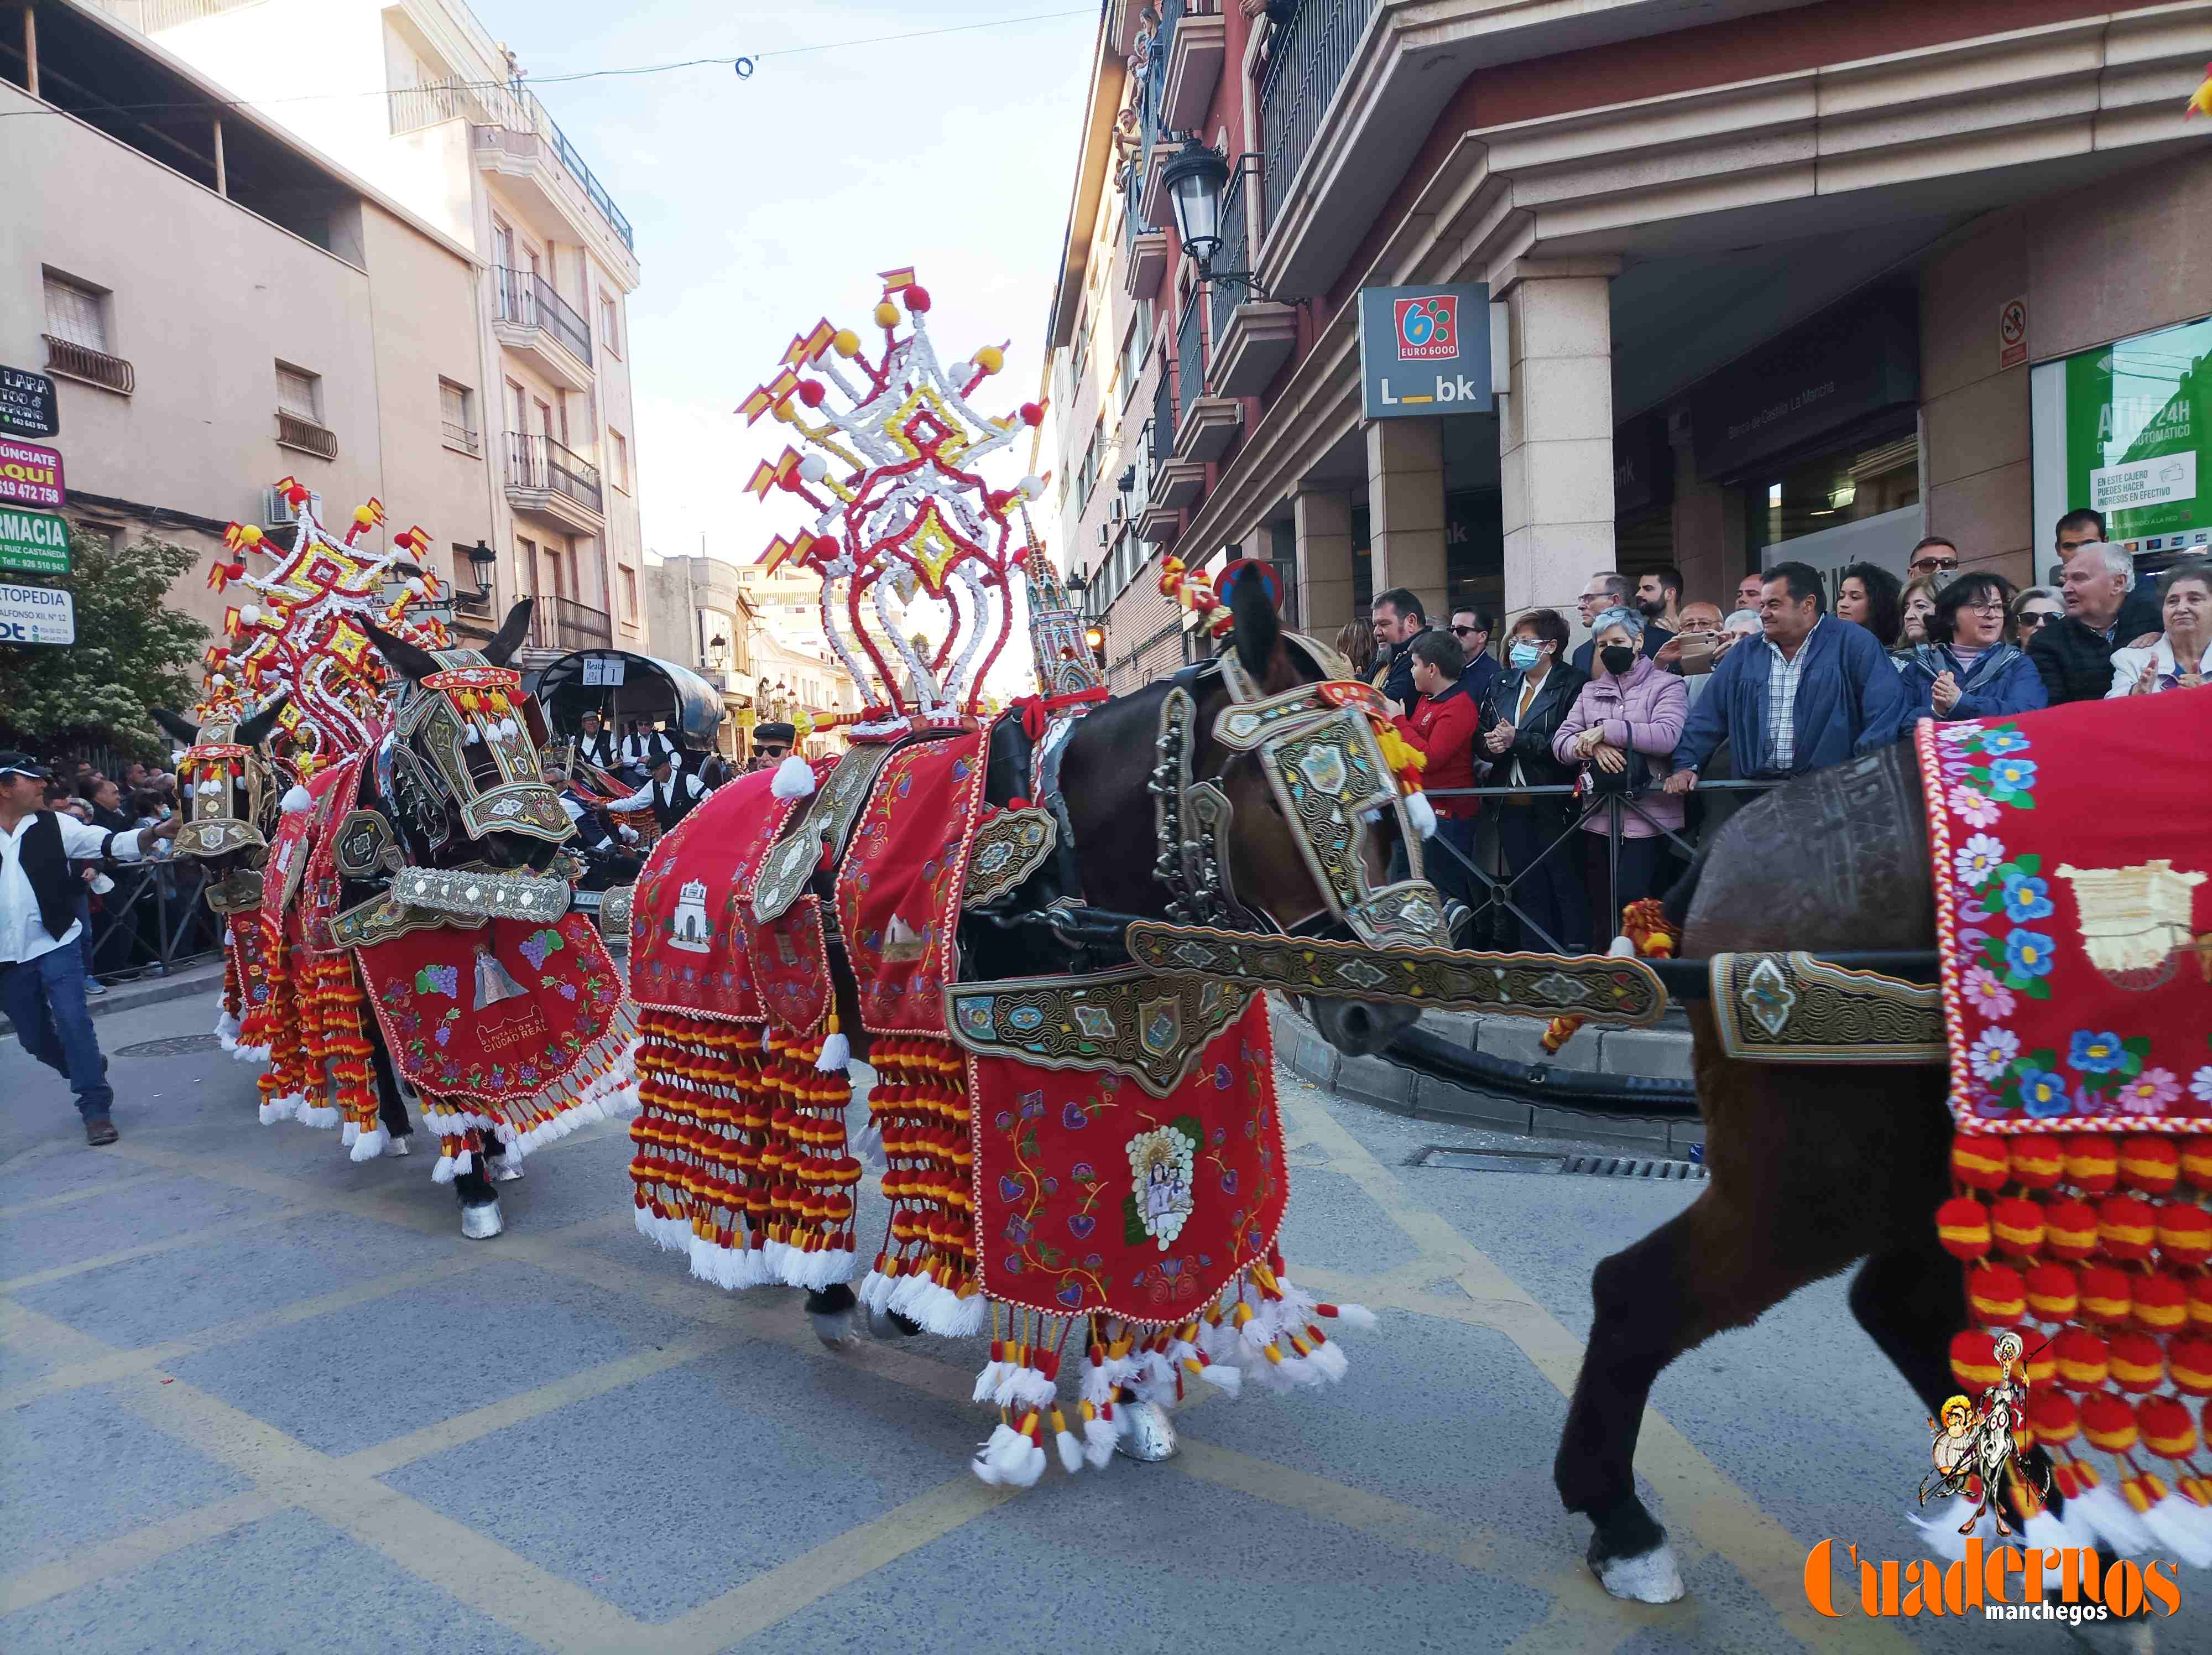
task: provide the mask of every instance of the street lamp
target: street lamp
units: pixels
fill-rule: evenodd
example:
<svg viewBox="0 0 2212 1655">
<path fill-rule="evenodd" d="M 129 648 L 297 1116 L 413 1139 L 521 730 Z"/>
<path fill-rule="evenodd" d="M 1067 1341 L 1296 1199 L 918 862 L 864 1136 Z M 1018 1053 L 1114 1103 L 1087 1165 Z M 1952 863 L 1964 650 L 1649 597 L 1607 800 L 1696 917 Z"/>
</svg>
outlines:
<svg viewBox="0 0 2212 1655">
<path fill-rule="evenodd" d="M 1081 595 L 1089 590 L 1090 583 L 1084 573 L 1079 569 L 1070 574 L 1065 583 L 1064 589 L 1071 595 Z"/>
<path fill-rule="evenodd" d="M 1229 161 L 1193 134 L 1165 164 L 1160 175 L 1163 186 L 1167 190 L 1182 250 L 1198 266 L 1200 280 L 1241 286 L 1256 300 L 1270 297 L 1249 271 L 1215 271 L 1211 265 L 1221 248 L 1222 194 L 1231 173 Z"/>
<path fill-rule="evenodd" d="M 466 549 L 465 554 L 477 580 L 480 591 L 489 593 L 491 573 L 496 563 L 496 555 L 481 538 L 476 545 Z"/>
<path fill-rule="evenodd" d="M 725 668 L 730 657 L 727 637 L 719 633 L 708 644 L 706 652 L 708 666 L 717 673 Z"/>
</svg>

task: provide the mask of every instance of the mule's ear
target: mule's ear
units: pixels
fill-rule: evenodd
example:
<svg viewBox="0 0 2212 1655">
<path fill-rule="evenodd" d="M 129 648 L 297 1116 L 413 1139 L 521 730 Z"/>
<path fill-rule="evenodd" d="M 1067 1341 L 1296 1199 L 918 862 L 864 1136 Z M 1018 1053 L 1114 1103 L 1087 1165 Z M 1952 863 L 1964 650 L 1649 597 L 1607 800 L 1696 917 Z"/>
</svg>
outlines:
<svg viewBox="0 0 2212 1655">
<path fill-rule="evenodd" d="M 1297 679 L 1295 666 L 1283 645 L 1280 618 L 1270 596 L 1267 582 L 1255 569 L 1241 570 L 1231 588 L 1232 642 L 1241 665 L 1254 681 L 1276 694 L 1294 687 Z"/>
<path fill-rule="evenodd" d="M 437 662 L 430 653 L 379 627 L 374 622 L 362 617 L 358 621 L 388 663 L 396 670 L 410 679 L 417 681 L 439 670 Z"/>
<path fill-rule="evenodd" d="M 496 634 L 480 651 L 489 663 L 505 666 L 527 636 L 530 621 L 534 609 L 534 599 L 525 597 L 514 605 Z"/>
<path fill-rule="evenodd" d="M 199 727 L 191 721 L 165 708 L 153 707 L 148 709 L 155 721 L 175 739 L 188 748 L 197 744 Z"/>
<path fill-rule="evenodd" d="M 236 726 L 234 739 L 240 745 L 257 747 L 267 739 L 276 724 L 277 717 L 289 699 L 289 691 L 282 691 L 266 705 Z"/>
</svg>

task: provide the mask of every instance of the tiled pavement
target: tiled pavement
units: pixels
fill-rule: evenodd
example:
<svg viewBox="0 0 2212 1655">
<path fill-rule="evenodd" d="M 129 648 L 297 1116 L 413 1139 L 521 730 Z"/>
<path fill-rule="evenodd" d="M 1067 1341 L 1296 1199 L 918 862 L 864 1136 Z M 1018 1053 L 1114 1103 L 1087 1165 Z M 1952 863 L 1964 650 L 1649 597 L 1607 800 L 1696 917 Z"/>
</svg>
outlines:
<svg viewBox="0 0 2212 1655">
<path fill-rule="evenodd" d="M 2055 1628 L 1820 1620 L 1801 1589 L 1806 1547 L 1832 1533 L 1880 1555 L 1913 1556 L 1899 1508 L 1922 1451 L 1914 1402 L 1850 1324 L 1833 1283 L 1683 1361 L 1661 1384 L 1639 1462 L 1676 1540 L 1693 1598 L 1663 1609 L 1612 1603 L 1581 1567 L 1583 1527 L 1559 1511 L 1548 1466 L 1585 1326 L 1589 1265 L 1678 1208 L 1684 1189 L 1412 1169 L 1421 1145 L 1480 1138 L 1382 1116 L 1285 1078 L 1282 1092 L 1297 1186 L 1285 1249 L 1310 1285 L 1377 1309 L 1381 1328 L 1346 1336 L 1352 1374 L 1328 1392 L 1208 1402 L 1185 1413 L 1182 1456 L 1006 1494 L 964 1469 L 986 1418 L 967 1398 L 981 1351 L 921 1340 L 831 1355 L 808 1332 L 793 1295 L 708 1288 L 631 1230 L 621 1129 L 596 1126 L 532 1157 L 496 1242 L 466 1244 L 426 1158 L 351 1164 L 330 1135 L 253 1123 L 251 1073 L 215 1053 L 125 1055 L 126 1046 L 199 1031 L 208 1011 L 194 1000 L 105 1019 L 125 1138 L 110 1151 L 85 1150 L 58 1086 L 9 1043 L 0 1053 L 0 1650 L 717 1652 L 1155 1649 L 1186 1646 L 1610 1651 L 2068 1647 Z M 2162 1634 L 2180 1649 L 2209 1624 L 2195 1604 Z"/>
</svg>

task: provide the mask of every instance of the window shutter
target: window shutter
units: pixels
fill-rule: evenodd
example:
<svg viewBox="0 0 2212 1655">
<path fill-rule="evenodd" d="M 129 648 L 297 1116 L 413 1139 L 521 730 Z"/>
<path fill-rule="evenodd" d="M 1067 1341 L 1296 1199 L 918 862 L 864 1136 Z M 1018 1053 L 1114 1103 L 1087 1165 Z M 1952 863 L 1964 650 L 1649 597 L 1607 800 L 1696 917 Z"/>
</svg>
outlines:
<svg viewBox="0 0 2212 1655">
<path fill-rule="evenodd" d="M 48 331 L 58 338 L 105 354 L 108 350 L 100 296 L 60 277 L 47 276 L 45 279 L 45 296 Z"/>
<path fill-rule="evenodd" d="M 315 392 L 315 376 L 279 365 L 276 370 L 278 411 L 311 423 L 319 423 Z"/>
</svg>

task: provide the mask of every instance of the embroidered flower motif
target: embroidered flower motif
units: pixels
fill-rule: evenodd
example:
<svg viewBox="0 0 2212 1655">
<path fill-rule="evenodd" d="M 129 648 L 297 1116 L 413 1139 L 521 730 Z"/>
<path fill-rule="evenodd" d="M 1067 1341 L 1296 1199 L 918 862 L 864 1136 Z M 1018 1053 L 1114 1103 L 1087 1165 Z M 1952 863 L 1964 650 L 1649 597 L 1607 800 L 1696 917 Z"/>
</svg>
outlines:
<svg viewBox="0 0 2212 1655">
<path fill-rule="evenodd" d="M 1936 730 L 1937 739 L 1948 745 L 1956 745 L 1970 742 L 1984 733 L 1978 727 L 1972 724 L 1944 724 Z"/>
<path fill-rule="evenodd" d="M 1986 881 L 2005 856 L 2005 848 L 2001 841 L 1988 834 L 1977 834 L 1967 840 L 1954 856 L 1955 878 L 1961 885 L 1978 886 Z"/>
<path fill-rule="evenodd" d="M 2207 1065 L 2197 1069 L 2192 1076 L 2190 1088 L 2191 1095 L 2199 1102 L 2212 1104 L 2212 1065 Z"/>
<path fill-rule="evenodd" d="M 2020 758 L 1996 759 L 1989 766 L 1991 796 L 2001 801 L 2008 799 L 2013 794 L 2031 790 L 2034 785 L 2038 767 L 2035 761 Z"/>
<path fill-rule="evenodd" d="M 1948 797 L 1948 806 L 1953 813 L 1972 827 L 1984 829 L 1995 825 L 2002 815 L 1998 807 L 1977 788 L 1967 785 L 1960 784 L 1952 787 Z"/>
<path fill-rule="evenodd" d="M 2123 1067 L 2127 1056 L 2119 1037 L 2113 1032 L 2078 1030 L 2072 1036 L 2068 1058 L 2069 1065 L 2082 1074 L 2108 1074 Z"/>
<path fill-rule="evenodd" d="M 2070 1102 L 2064 1083 L 2056 1074 L 2030 1068 L 2021 1074 L 2019 1085 L 2021 1099 L 2028 1114 L 2038 1118 L 2049 1118 L 2066 1113 Z"/>
<path fill-rule="evenodd" d="M 2021 1040 L 2013 1031 L 2000 1027 L 1984 1029 L 1970 1047 L 1969 1060 L 1972 1073 L 1981 1080 L 1994 1081 L 2001 1077 L 2020 1052 Z M 2009 1009 L 2010 997 L 2006 995 L 2007 1006 Z"/>
<path fill-rule="evenodd" d="M 1970 1005 L 1983 1016 L 1993 1020 L 2009 1017 L 2016 1007 L 2014 996 L 1997 977 L 1985 967 L 1978 965 L 1969 968 L 1963 978 L 1963 990 Z M 2002 1035 L 2013 1044 L 2006 1056 L 2017 1056 L 2018 1039 L 2005 1030 L 1990 1030 L 1983 1036 Z M 1986 1074 L 1983 1078 L 1995 1078 Z"/>
<path fill-rule="evenodd" d="M 2115 1098 L 2120 1107 L 2130 1112 L 2143 1114 L 2158 1113 L 2179 1098 L 2182 1091 L 2177 1076 L 2166 1068 L 2151 1068 L 2122 1084 Z"/>
<path fill-rule="evenodd" d="M 2048 897 L 2048 883 L 2039 877 L 2015 873 L 2006 876 L 2002 899 L 2006 917 L 2016 923 L 2048 917 L 2054 910 Z"/>
<path fill-rule="evenodd" d="M 1985 730 L 1981 747 L 1991 758 L 2000 758 L 2027 751 L 2033 744 L 2015 728 L 2000 727 Z"/>
<path fill-rule="evenodd" d="M 2009 934 L 2005 940 L 2006 960 L 2011 973 L 2026 977 L 2041 977 L 2048 975 L 2051 969 L 2055 945 L 2053 940 L 2045 934 L 2020 928 Z"/>
</svg>

